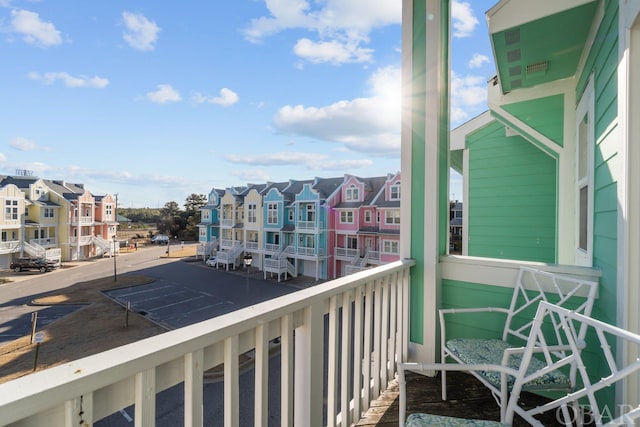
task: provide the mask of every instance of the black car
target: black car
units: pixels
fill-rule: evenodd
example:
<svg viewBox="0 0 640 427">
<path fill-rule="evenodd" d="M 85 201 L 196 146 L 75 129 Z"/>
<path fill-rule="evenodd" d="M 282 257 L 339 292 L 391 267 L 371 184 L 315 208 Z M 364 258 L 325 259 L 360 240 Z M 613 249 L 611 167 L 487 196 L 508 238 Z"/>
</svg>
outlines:
<svg viewBox="0 0 640 427">
<path fill-rule="evenodd" d="M 16 272 L 20 272 L 24 270 L 38 270 L 43 273 L 55 269 L 56 265 L 55 263 L 44 258 L 18 258 L 10 263 L 10 268 Z"/>
</svg>

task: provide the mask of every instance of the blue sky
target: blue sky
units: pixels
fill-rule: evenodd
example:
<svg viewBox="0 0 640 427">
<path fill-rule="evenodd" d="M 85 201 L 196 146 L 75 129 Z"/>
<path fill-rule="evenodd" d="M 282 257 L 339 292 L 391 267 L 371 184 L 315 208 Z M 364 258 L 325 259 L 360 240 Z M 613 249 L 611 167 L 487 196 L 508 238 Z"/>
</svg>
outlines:
<svg viewBox="0 0 640 427">
<path fill-rule="evenodd" d="M 190 193 L 207 194 L 211 189 L 252 183 L 342 176 L 347 173 L 365 177 L 385 175 L 400 170 L 400 122 L 401 0 L 199 0 L 177 3 L 148 0 L 134 1 L 0 0 L 0 174 L 14 174 L 17 169 L 31 170 L 38 177 L 82 183 L 94 194 L 118 194 L 121 207 L 161 207 L 170 200 L 182 205 Z M 486 81 L 495 74 L 484 14 L 495 2 L 483 0 L 452 2 L 452 128 L 486 110 Z M 460 180 L 453 179 L 451 193 L 461 199 Z"/>
</svg>

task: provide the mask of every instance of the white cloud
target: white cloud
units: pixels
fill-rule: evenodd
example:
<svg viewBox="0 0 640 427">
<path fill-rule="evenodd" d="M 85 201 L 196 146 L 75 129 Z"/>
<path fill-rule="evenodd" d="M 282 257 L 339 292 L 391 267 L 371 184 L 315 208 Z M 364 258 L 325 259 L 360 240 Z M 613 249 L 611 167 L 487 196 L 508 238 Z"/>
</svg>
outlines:
<svg viewBox="0 0 640 427">
<path fill-rule="evenodd" d="M 10 141 L 9 146 L 19 151 L 50 151 L 49 147 L 43 147 L 38 144 L 34 141 L 26 138 L 20 137 L 15 137 Z"/>
<path fill-rule="evenodd" d="M 468 63 L 468 67 L 473 69 L 474 68 L 478 68 L 482 66 L 482 65 L 486 63 L 490 63 L 490 59 L 485 55 L 475 53 L 471 59 Z"/>
<path fill-rule="evenodd" d="M 453 29 L 452 33 L 454 37 L 462 38 L 471 36 L 471 35 L 475 28 L 479 23 L 471 8 L 471 4 L 467 2 L 453 0 L 451 7 L 452 25 Z"/>
<path fill-rule="evenodd" d="M 280 167 L 289 165 L 298 166 L 308 169 L 315 170 L 352 170 L 370 166 L 374 163 L 369 159 L 339 160 L 332 160 L 328 154 L 296 152 L 279 152 L 275 153 L 254 155 L 236 155 L 230 154 L 223 157 L 228 161 L 235 164 L 242 164 L 256 166 L 273 166 Z"/>
<path fill-rule="evenodd" d="M 339 101 L 327 106 L 317 107 L 299 105 L 281 107 L 274 119 L 274 124 L 279 132 L 325 141 L 341 143 L 352 151 L 374 153 L 399 155 L 400 143 L 400 70 L 395 67 L 385 67 L 375 71 L 369 79 L 371 96 Z"/>
<path fill-rule="evenodd" d="M 155 49 L 155 45 L 154 45 L 158 38 L 158 34 L 162 29 L 154 22 L 149 20 L 143 15 L 124 11 L 122 14 L 123 21 L 126 29 L 123 35 L 124 40 L 134 49 L 145 51 L 150 51 Z"/>
<path fill-rule="evenodd" d="M 109 80 L 105 78 L 96 76 L 90 77 L 82 75 L 78 76 L 72 76 L 65 72 L 49 72 L 42 74 L 42 75 L 36 72 L 31 72 L 27 75 L 30 79 L 39 81 L 49 85 L 54 83 L 59 80 L 63 82 L 68 87 L 80 87 L 103 88 L 109 84 Z"/>
<path fill-rule="evenodd" d="M 225 107 L 233 105 L 239 101 L 239 96 L 233 91 L 225 87 L 220 90 L 219 96 L 215 97 L 208 97 L 199 93 L 197 93 L 191 97 L 192 101 L 198 104 L 207 103 L 217 104 Z"/>
<path fill-rule="evenodd" d="M 487 92 L 487 84 L 485 78 L 478 76 L 459 76 L 454 72 L 452 72 L 451 85 L 451 121 L 454 126 L 474 116 L 480 112 L 486 110 Z"/>
<path fill-rule="evenodd" d="M 264 0 L 270 15 L 252 20 L 248 27 L 244 29 L 244 35 L 250 42 L 258 42 L 271 35 L 289 29 L 303 29 L 317 34 L 319 39 L 314 41 L 308 38 L 300 38 L 293 49 L 295 54 L 314 63 L 325 62 L 336 64 L 347 62 L 371 62 L 373 50 L 361 46 L 369 42 L 369 34 L 374 28 L 401 23 L 401 2 L 394 0 L 331 0 L 311 3 L 305 0 Z"/>
<path fill-rule="evenodd" d="M 373 58 L 373 49 L 359 47 L 358 43 L 352 41 L 342 42 L 337 40 L 333 40 L 324 42 L 315 42 L 307 38 L 301 38 L 296 44 L 293 50 L 296 55 L 313 63 L 322 63 L 326 62 L 336 64 L 355 62 L 372 62 Z"/>
<path fill-rule="evenodd" d="M 21 34 L 26 43 L 41 47 L 47 47 L 62 44 L 62 39 L 61 34 L 52 23 L 48 22 L 42 21 L 37 13 L 25 10 L 11 10 L 11 18 L 10 31 Z"/>
<path fill-rule="evenodd" d="M 156 103 L 163 104 L 171 102 L 178 102 L 182 99 L 178 91 L 174 89 L 171 85 L 165 84 L 156 85 L 158 89 L 154 92 L 148 92 L 145 97 L 152 102 Z"/>
</svg>

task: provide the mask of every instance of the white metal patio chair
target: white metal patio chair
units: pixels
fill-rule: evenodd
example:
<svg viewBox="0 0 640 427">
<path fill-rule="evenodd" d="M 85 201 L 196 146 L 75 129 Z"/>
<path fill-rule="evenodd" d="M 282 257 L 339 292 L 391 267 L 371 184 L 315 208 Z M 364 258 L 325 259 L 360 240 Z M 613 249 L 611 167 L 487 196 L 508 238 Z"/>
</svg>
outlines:
<svg viewBox="0 0 640 427">
<path fill-rule="evenodd" d="M 527 340 L 533 321 L 533 317 L 538 304 L 542 301 L 551 302 L 556 305 L 569 308 L 589 317 L 597 294 L 598 282 L 539 270 L 524 266 L 519 269 L 509 308 L 495 307 L 453 309 L 439 309 L 439 316 L 441 331 L 441 363 L 451 359 L 460 365 L 477 365 L 482 364 L 501 365 L 508 359 L 510 368 L 517 370 L 520 362 L 520 356 L 509 357 L 508 349 L 523 346 Z M 483 320 L 482 313 L 503 313 L 505 318 L 501 339 L 465 338 L 451 338 L 447 336 L 447 321 L 461 314 L 474 316 L 473 321 L 480 325 Z M 490 389 L 501 410 L 502 418 L 505 414 L 507 394 L 513 385 L 513 377 L 508 375 L 508 382 L 501 381 L 501 375 L 494 371 L 478 370 L 468 370 Z M 569 390 L 573 383 L 573 376 L 549 372 L 544 376 L 538 379 L 537 383 L 527 385 L 526 390 Z M 446 369 L 442 369 L 442 399 L 447 400 Z M 464 366 L 459 366 L 453 370 L 466 370 Z"/>
<path fill-rule="evenodd" d="M 441 426 L 510 426 L 517 415 L 533 426 L 544 426 L 538 418 L 541 414 L 553 411 L 557 420 L 567 425 L 630 426 L 640 424 L 640 406 L 624 403 L 616 405 L 612 392 L 626 381 L 636 384 L 640 377 L 640 357 L 624 365 L 619 364 L 611 348 L 612 344 L 629 353 L 640 354 L 640 335 L 625 330 L 546 302 L 540 302 L 526 346 L 513 351 L 521 354 L 521 364 L 517 370 L 502 365 L 467 365 L 467 369 L 493 371 L 502 376 L 512 375 L 515 381 L 506 406 L 506 413 L 502 423 L 496 421 L 472 420 L 423 414 L 412 414 L 406 419 L 406 394 L 405 371 L 430 371 L 454 368 L 451 364 L 425 364 L 407 363 L 399 365 L 400 407 L 400 425 L 406 427 Z M 535 383 L 550 372 L 563 371 L 567 372 L 576 367 L 576 381 L 572 390 L 540 406 L 525 408 L 519 404 L 521 393 L 528 384 Z M 548 334 L 543 330 L 551 323 L 562 336 L 562 343 L 548 342 Z M 587 331 L 595 344 L 588 347 L 582 337 Z M 592 372 L 591 365 L 599 365 L 599 372 Z M 532 361 L 540 361 L 542 366 L 538 368 L 538 364 Z"/>
</svg>

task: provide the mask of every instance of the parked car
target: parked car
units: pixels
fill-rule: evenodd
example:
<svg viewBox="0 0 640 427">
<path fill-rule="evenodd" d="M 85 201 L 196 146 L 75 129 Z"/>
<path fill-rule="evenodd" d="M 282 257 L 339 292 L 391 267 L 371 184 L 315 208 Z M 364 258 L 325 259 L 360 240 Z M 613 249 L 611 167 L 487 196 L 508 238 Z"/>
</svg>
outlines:
<svg viewBox="0 0 640 427">
<path fill-rule="evenodd" d="M 168 244 L 169 240 L 169 237 L 165 235 L 156 235 L 151 238 L 151 243 L 153 244 L 157 244 L 161 245 L 164 244 Z"/>
<path fill-rule="evenodd" d="M 38 270 L 43 273 L 52 270 L 56 268 L 57 264 L 44 258 L 18 258 L 10 263 L 10 268 L 16 272 L 20 272 L 26 270 Z"/>
<path fill-rule="evenodd" d="M 206 265 L 211 267 L 215 267 L 217 263 L 217 259 L 216 256 L 211 256 L 205 261 Z"/>
</svg>

